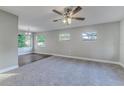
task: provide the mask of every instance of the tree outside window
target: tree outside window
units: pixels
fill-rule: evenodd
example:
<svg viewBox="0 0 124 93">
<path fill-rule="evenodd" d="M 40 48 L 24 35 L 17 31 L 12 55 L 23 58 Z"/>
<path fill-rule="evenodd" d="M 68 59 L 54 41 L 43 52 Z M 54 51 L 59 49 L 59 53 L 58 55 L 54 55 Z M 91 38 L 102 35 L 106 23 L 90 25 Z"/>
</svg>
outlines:
<svg viewBox="0 0 124 93">
<path fill-rule="evenodd" d="M 37 45 L 41 47 L 45 47 L 45 39 L 46 39 L 44 35 L 37 35 Z"/>
<path fill-rule="evenodd" d="M 18 47 L 20 48 L 27 47 L 31 47 L 32 45 L 31 41 L 32 43 L 32 37 L 31 33 L 22 33 L 24 32 L 18 34 Z"/>
</svg>

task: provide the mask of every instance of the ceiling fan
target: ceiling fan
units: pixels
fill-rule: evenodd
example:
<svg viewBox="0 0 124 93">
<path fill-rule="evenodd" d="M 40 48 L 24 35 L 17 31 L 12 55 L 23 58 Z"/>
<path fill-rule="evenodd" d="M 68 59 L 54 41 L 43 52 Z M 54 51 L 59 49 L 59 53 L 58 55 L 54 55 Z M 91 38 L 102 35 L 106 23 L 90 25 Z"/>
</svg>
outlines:
<svg viewBox="0 0 124 93">
<path fill-rule="evenodd" d="M 86 19 L 83 17 L 74 17 L 75 14 L 82 10 L 82 7 L 78 6 L 77 7 L 71 6 L 69 7 L 64 8 L 64 13 L 62 13 L 57 10 L 53 9 L 53 12 L 62 16 L 62 18 L 60 19 L 53 20 L 53 22 L 56 22 L 61 21 L 65 24 L 69 24 L 68 25 L 72 23 L 72 20 L 77 20 L 82 21 Z"/>
</svg>

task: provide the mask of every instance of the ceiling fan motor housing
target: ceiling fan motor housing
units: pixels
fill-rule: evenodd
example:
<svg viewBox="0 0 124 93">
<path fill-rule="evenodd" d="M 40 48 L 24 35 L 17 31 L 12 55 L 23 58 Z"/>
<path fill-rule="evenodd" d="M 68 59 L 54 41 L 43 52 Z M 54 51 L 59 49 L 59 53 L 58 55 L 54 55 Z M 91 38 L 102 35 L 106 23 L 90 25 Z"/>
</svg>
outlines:
<svg viewBox="0 0 124 93">
<path fill-rule="evenodd" d="M 69 14 L 72 10 L 73 8 L 74 7 L 70 6 L 65 8 L 64 9 L 65 14 Z"/>
</svg>

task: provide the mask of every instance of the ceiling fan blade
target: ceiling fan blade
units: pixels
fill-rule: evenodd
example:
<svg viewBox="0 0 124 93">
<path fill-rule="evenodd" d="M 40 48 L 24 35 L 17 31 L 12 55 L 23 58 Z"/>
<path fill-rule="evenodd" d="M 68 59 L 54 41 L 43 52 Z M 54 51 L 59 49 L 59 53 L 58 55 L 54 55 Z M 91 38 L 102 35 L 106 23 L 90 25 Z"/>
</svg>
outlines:
<svg viewBox="0 0 124 93">
<path fill-rule="evenodd" d="M 53 22 L 56 22 L 63 19 L 55 19 L 57 20 L 53 20 Z"/>
<path fill-rule="evenodd" d="M 54 12 L 60 15 L 64 15 L 62 13 L 54 9 L 53 8 L 53 12 Z"/>
<path fill-rule="evenodd" d="M 85 18 L 77 17 L 72 17 L 72 19 L 81 20 L 81 21 L 85 20 Z"/>
<path fill-rule="evenodd" d="M 82 7 L 78 6 L 72 11 L 72 15 L 73 15 L 80 11 L 81 9 L 82 11 Z"/>
</svg>

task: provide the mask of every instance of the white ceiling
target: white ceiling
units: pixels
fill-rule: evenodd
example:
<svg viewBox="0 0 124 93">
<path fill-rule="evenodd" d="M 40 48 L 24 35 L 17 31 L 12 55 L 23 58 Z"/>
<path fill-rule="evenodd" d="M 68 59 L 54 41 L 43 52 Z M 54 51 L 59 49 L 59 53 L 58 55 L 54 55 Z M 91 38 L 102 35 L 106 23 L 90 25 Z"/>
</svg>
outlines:
<svg viewBox="0 0 124 93">
<path fill-rule="evenodd" d="M 63 12 L 63 6 L 30 6 L 1 6 L 0 9 L 7 11 L 16 15 L 19 16 L 19 29 L 30 29 L 32 31 L 48 31 L 60 29 L 67 28 L 82 26 L 86 25 L 90 25 L 104 23 L 116 21 L 118 21 L 124 18 L 124 7 L 122 6 L 86 6 L 82 7 L 83 9 L 74 16 L 84 17 L 87 19 L 84 21 L 78 21 L 74 20 L 71 25 L 66 25 L 61 22 L 54 22 L 51 20 L 60 18 L 60 16 L 52 12 L 52 9 L 55 9 L 60 11 Z"/>
</svg>

